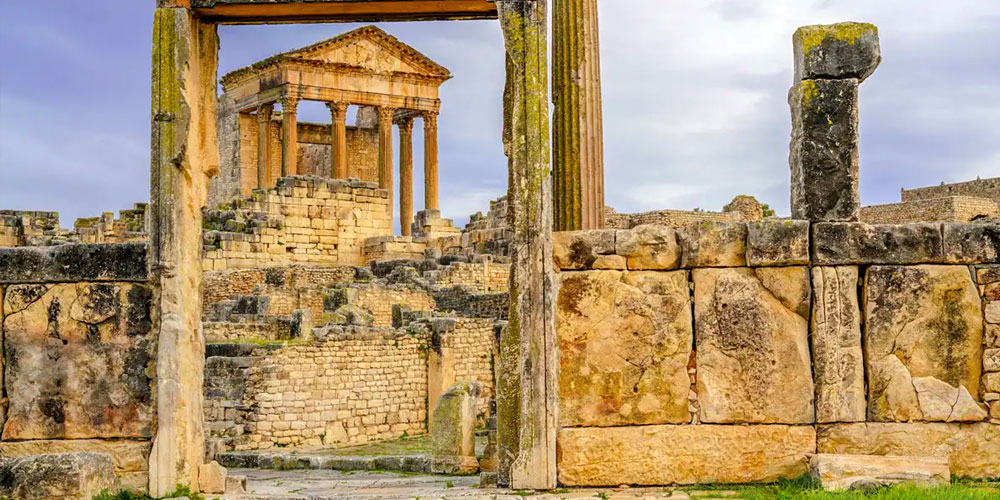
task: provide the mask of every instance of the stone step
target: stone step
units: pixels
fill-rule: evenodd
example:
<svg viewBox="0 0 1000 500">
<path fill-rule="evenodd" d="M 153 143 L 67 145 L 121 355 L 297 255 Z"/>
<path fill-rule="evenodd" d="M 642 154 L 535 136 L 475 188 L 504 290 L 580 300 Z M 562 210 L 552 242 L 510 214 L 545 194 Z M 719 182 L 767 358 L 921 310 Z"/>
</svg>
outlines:
<svg viewBox="0 0 1000 500">
<path fill-rule="evenodd" d="M 950 472 L 948 458 L 941 457 L 817 454 L 811 458 L 810 471 L 813 477 L 821 483 L 825 490 L 862 490 L 889 485 L 905 483 L 923 486 L 937 486 L 950 484 Z"/>
<path fill-rule="evenodd" d="M 230 468 L 251 468 L 286 470 L 297 469 L 310 469 L 314 470 L 329 469 L 343 471 L 396 471 L 422 473 L 431 473 L 431 461 L 429 456 L 421 455 L 352 456 L 295 452 L 252 451 L 250 452 L 224 452 L 217 455 L 216 460 L 224 466 Z"/>
</svg>

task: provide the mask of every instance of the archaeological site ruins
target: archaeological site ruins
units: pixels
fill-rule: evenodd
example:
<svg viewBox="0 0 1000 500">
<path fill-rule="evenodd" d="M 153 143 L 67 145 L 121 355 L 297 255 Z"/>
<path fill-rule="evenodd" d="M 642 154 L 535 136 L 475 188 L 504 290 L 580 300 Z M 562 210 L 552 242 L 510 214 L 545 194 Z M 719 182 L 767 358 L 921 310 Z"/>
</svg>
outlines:
<svg viewBox="0 0 1000 500">
<path fill-rule="evenodd" d="M 148 204 L 79 221 L 63 230 L 57 213 L 0 210 L 0 338 L 3 351 L 0 470 L 0 496 L 24 498 L 54 470 L 65 479 L 59 498 L 89 498 L 101 489 L 124 487 L 162 497 L 182 484 L 212 495 L 239 495 L 242 481 L 225 468 L 359 468 L 481 475 L 483 487 L 544 490 L 562 487 L 768 482 L 814 473 L 829 487 L 918 477 L 1000 477 L 1000 177 L 903 191 L 901 203 L 862 207 L 859 191 L 859 88 L 881 63 L 878 29 L 865 23 L 805 26 L 792 35 L 794 82 L 788 94 L 792 127 L 790 147 L 791 217 L 780 217 L 744 194 L 718 211 L 667 210 L 629 214 L 605 206 L 600 79 L 596 0 L 555 0 L 550 14 L 541 0 L 349 1 L 335 0 L 157 0 L 152 48 L 151 183 Z M 462 228 L 441 215 L 438 188 L 438 116 L 451 71 L 373 24 L 218 75 L 218 24 L 500 19 L 506 55 L 502 140 L 509 167 L 509 187 Z M 312 452 L 425 435 L 431 444 L 426 455 L 360 463 Z M 424 201 L 413 204 L 413 129 L 422 130 Z M 330 123 L 298 122 L 296 106 L 307 99 L 329 106 Z M 553 28 L 551 74 L 549 67 L 549 13 Z"/>
</svg>

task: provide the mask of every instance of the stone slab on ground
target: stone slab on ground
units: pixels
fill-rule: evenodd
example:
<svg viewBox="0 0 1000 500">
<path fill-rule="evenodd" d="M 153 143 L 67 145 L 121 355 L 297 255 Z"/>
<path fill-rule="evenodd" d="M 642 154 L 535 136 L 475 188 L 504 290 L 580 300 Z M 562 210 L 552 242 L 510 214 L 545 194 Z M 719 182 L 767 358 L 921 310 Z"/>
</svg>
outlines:
<svg viewBox="0 0 1000 500">
<path fill-rule="evenodd" d="M 979 478 L 1000 477 L 1000 425 L 985 423 L 968 424 L 950 423 L 851 423 L 817 426 L 817 453 L 836 454 L 917 456 L 933 456 L 949 459 L 951 475 Z"/>
<path fill-rule="evenodd" d="M 0 442 L 0 457 L 8 458 L 57 453 L 91 452 L 110 455 L 114 466 L 114 471 L 123 487 L 141 490 L 148 487 L 148 457 L 152 443 L 144 440 L 107 440 L 85 439 L 72 439 L 68 440 L 36 440 Z"/>
<path fill-rule="evenodd" d="M 643 485 L 762 482 L 796 477 L 807 472 L 809 456 L 815 453 L 815 429 L 811 426 L 765 425 L 743 426 L 719 425 L 659 425 L 604 428 L 564 428 L 559 432 L 558 467 L 560 483 L 570 486 L 600 486 L 626 484 Z"/>
<path fill-rule="evenodd" d="M 48 454 L 14 458 L 0 458 L 0 497 L 22 500 L 88 500 L 105 489 L 114 488 L 117 481 L 114 474 L 114 467 L 110 456 L 106 454 L 84 452 Z"/>
<path fill-rule="evenodd" d="M 813 456 L 810 462 L 810 472 L 814 478 L 818 480 L 826 490 L 848 490 L 867 489 L 896 484 L 915 484 L 923 487 L 942 486 L 950 483 L 949 459 L 942 457 L 906 456 L 897 456 L 818 454 Z"/>
</svg>

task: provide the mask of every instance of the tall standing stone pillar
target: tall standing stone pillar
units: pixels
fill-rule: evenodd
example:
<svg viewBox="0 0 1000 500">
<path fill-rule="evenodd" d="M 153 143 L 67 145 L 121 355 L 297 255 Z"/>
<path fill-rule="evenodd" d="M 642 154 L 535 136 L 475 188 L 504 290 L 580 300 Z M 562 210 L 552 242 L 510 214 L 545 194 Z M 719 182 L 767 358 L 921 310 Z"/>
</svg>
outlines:
<svg viewBox="0 0 1000 500">
<path fill-rule="evenodd" d="M 393 170 L 393 158 L 392 129 L 394 112 L 394 108 L 380 107 L 377 109 L 379 124 L 379 188 L 388 190 L 389 194 L 389 201 L 387 210 L 391 217 L 393 210 L 392 206 L 394 189 Z"/>
<path fill-rule="evenodd" d="M 299 99 L 295 97 L 287 96 L 281 97 L 282 111 L 282 149 L 281 176 L 297 175 L 297 106 Z"/>
<path fill-rule="evenodd" d="M 427 112 L 423 114 L 424 130 L 424 171 L 425 193 L 425 210 L 439 210 L 438 155 L 438 123 L 437 119 L 438 115 L 436 112 Z"/>
<path fill-rule="evenodd" d="M 206 204 L 209 179 L 218 173 L 219 155 L 217 136 L 217 84 L 218 38 L 215 25 L 201 23 L 188 8 L 158 8 L 155 13 L 153 31 L 151 108 L 151 181 L 149 215 L 149 275 L 153 293 L 152 324 L 156 334 L 155 385 L 156 419 L 155 434 L 149 456 L 149 494 L 160 498 L 174 490 L 179 483 L 199 490 L 199 469 L 204 460 L 203 391 L 205 346 L 201 328 L 202 267 L 201 262 L 202 218 L 201 207 Z"/>
<path fill-rule="evenodd" d="M 413 164 L 412 143 L 413 117 L 405 117 L 399 123 L 400 160 L 399 164 L 400 176 L 400 196 L 399 198 L 401 235 L 406 236 L 411 235 L 411 228 L 413 220 Z"/>
<path fill-rule="evenodd" d="M 598 229 L 604 227 L 604 172 L 601 85 L 597 0 L 555 0 L 553 16 L 553 44 L 552 85 L 554 109 L 553 124 L 554 222 L 556 231 Z"/>
<path fill-rule="evenodd" d="M 257 159 L 257 187 L 260 189 L 268 188 L 271 153 L 270 142 L 270 134 L 271 120 L 273 109 L 273 104 L 263 104 L 257 108 L 257 126 L 258 130 Z"/>
<path fill-rule="evenodd" d="M 795 63 L 795 83 L 789 93 L 793 128 L 790 151 L 792 218 L 815 221 L 858 221 L 860 212 L 858 131 L 858 85 L 877 68 L 881 60 L 877 27 L 864 23 L 842 23 L 801 27 L 793 35 Z"/>
<path fill-rule="evenodd" d="M 504 95 L 504 150 L 509 162 L 508 199 L 508 223 L 513 232 L 511 245 L 510 306 L 509 324 L 501 333 L 497 374 L 499 485 L 516 489 L 553 489 L 556 485 L 556 435 L 558 424 L 558 359 L 555 333 L 554 276 L 552 252 L 552 178 L 550 167 L 546 0 L 497 0 L 498 15 L 505 42 L 507 71 Z"/>
<path fill-rule="evenodd" d="M 348 178 L 347 163 L 346 128 L 346 119 L 348 103 L 342 102 L 329 102 L 328 106 L 331 112 L 331 177 L 339 179 L 344 179 Z"/>
</svg>

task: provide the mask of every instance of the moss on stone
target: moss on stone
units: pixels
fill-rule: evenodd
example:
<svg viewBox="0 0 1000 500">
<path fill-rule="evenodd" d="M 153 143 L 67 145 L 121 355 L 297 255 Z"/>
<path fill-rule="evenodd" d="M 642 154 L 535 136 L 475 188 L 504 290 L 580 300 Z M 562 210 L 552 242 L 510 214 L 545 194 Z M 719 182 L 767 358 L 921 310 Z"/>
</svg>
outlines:
<svg viewBox="0 0 1000 500">
<path fill-rule="evenodd" d="M 819 25 L 807 26 L 797 29 L 794 35 L 801 44 L 803 54 L 807 54 L 812 50 L 822 44 L 829 38 L 853 45 L 862 36 L 867 33 L 878 34 L 877 26 L 869 23 L 845 22 L 829 25 Z"/>
</svg>

